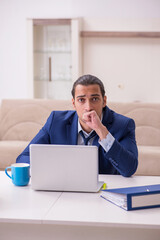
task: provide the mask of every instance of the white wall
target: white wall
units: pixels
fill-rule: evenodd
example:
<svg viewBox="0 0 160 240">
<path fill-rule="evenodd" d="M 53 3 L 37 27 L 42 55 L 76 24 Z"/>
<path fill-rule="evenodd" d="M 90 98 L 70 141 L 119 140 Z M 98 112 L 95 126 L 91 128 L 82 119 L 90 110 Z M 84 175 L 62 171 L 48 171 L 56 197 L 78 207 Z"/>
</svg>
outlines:
<svg viewBox="0 0 160 240">
<path fill-rule="evenodd" d="M 121 30 L 160 31 L 160 0 L 68 0 L 0 0 L 0 27 L 1 31 L 0 38 L 0 100 L 4 98 L 28 98 L 27 79 L 27 36 L 26 19 L 31 18 L 66 18 L 81 17 L 83 20 L 83 30 Z M 110 100 L 115 101 L 135 101 L 137 100 L 149 102 L 160 102 L 160 96 L 159 92 L 160 86 L 160 39 L 154 39 L 91 39 L 85 38 L 83 41 L 83 69 L 84 73 L 90 73 L 95 74 L 103 80 L 104 80 Z"/>
<path fill-rule="evenodd" d="M 109 101 L 120 101 L 125 102 L 127 101 L 160 102 L 160 93 L 159 95 L 160 85 L 160 38 L 156 39 L 157 38 L 83 38 L 83 72 L 86 73 L 90 72 L 102 79 L 105 84 Z M 141 26 L 137 24 L 133 24 L 129 27 L 124 25 L 122 20 L 118 21 L 113 20 L 114 27 L 117 31 L 155 31 L 155 27 L 160 27 L 160 21 L 154 21 L 154 30 L 152 26 L 146 26 L 146 22 L 142 18 L 139 22 Z M 107 29 L 113 29 L 109 23 L 108 23 L 102 28 L 104 21 L 101 20 L 97 29 L 101 28 L 102 30 Z M 95 26 L 98 25 L 96 20 Z M 92 18 L 92 24 L 94 22 Z"/>
</svg>

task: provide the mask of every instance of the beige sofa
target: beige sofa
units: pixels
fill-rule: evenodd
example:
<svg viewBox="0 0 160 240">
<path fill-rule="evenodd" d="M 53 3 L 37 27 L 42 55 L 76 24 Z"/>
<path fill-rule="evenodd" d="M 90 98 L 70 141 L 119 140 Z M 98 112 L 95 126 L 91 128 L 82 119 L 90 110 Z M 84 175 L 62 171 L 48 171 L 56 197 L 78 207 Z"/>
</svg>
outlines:
<svg viewBox="0 0 160 240">
<path fill-rule="evenodd" d="M 16 158 L 27 145 L 29 142 L 36 134 L 43 125 L 52 110 L 68 110 L 73 109 L 71 101 L 50 100 L 38 99 L 22 100 L 10 99 L 2 100 L 0 110 L 0 169 L 3 170 L 3 169 L 16 161 Z M 109 107 L 117 112 L 130 117 L 134 119 L 136 123 L 136 138 L 138 146 L 139 154 L 139 165 L 136 174 L 139 175 L 160 175 L 160 104 L 132 103 L 108 103 Z"/>
</svg>

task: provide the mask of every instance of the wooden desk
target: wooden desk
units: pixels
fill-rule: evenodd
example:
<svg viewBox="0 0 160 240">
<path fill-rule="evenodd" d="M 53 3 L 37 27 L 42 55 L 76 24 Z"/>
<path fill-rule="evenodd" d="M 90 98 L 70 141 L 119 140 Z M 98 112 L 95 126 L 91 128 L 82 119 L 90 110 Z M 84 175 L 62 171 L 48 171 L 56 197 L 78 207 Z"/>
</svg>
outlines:
<svg viewBox="0 0 160 240">
<path fill-rule="evenodd" d="M 72 239 L 93 239 L 91 240 L 98 239 L 115 239 L 119 240 L 124 239 L 134 240 L 143 239 L 147 240 L 154 239 L 160 240 L 160 208 L 154 209 L 139 210 L 128 212 L 101 198 L 99 193 L 93 193 L 41 192 L 33 191 L 30 187 L 30 185 L 26 187 L 18 187 L 14 186 L 4 172 L 0 172 L 0 240 L 8 239 L 17 240 L 21 239 L 26 240 L 57 239 L 55 240 L 63 239 L 67 240 Z M 129 178 L 125 178 L 121 176 L 103 175 L 99 179 L 106 182 L 109 188 L 116 187 L 138 186 L 139 185 L 156 184 L 160 183 L 160 177 L 147 177 L 136 176 Z"/>
</svg>

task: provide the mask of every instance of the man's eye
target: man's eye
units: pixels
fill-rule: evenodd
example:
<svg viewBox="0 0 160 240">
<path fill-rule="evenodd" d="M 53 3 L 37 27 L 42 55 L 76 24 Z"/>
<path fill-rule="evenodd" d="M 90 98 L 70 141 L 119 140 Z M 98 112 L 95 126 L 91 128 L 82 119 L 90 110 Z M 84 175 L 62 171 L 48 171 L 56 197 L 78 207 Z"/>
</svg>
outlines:
<svg viewBox="0 0 160 240">
<path fill-rule="evenodd" d="M 85 101 L 85 99 L 81 98 L 80 99 L 79 97 L 78 102 L 82 102 L 81 103 Z"/>
<path fill-rule="evenodd" d="M 94 101 L 94 102 L 99 100 L 99 98 L 98 97 L 94 97 L 93 99 L 92 97 L 92 101 Z"/>
</svg>

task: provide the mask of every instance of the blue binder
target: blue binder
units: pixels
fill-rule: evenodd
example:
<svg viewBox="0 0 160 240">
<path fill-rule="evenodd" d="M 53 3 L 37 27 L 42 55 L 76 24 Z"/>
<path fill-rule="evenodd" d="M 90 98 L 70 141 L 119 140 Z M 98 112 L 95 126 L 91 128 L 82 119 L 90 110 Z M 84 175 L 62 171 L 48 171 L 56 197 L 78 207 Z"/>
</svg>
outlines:
<svg viewBox="0 0 160 240">
<path fill-rule="evenodd" d="M 102 190 L 101 195 L 101 197 L 128 211 L 129 210 L 136 210 L 140 209 L 151 208 L 160 207 L 160 184 L 155 184 L 157 185 L 150 185 L 134 187 L 124 188 L 110 189 Z"/>
</svg>

